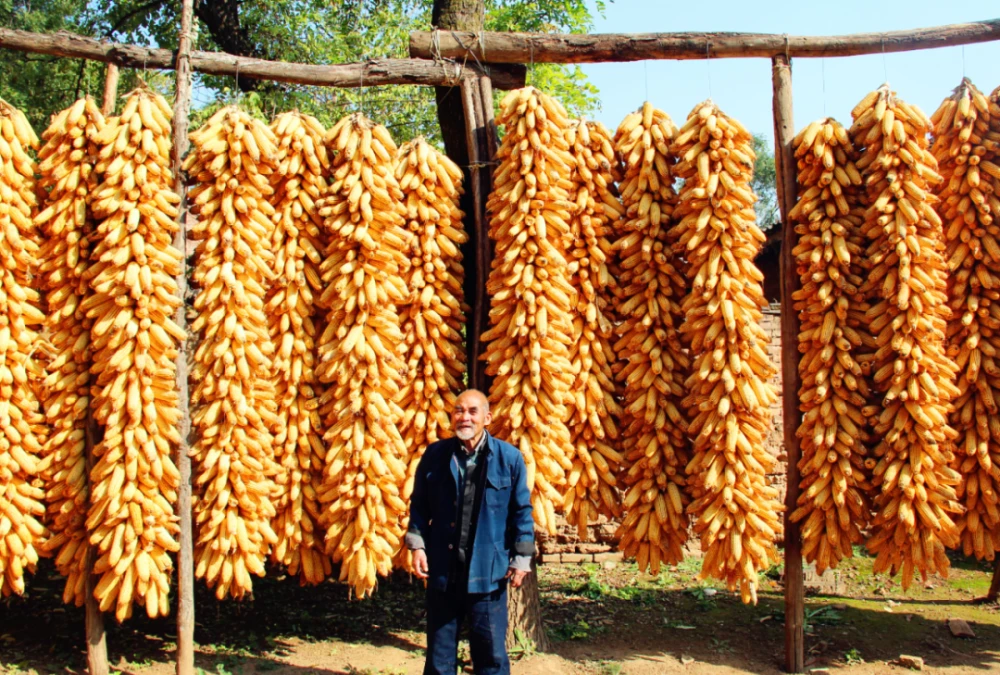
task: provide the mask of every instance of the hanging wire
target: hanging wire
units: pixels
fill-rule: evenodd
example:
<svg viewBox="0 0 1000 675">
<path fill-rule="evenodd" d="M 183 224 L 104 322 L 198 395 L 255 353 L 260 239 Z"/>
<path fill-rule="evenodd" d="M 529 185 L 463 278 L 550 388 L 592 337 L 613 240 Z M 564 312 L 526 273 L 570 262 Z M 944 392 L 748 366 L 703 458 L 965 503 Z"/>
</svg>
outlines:
<svg viewBox="0 0 1000 675">
<path fill-rule="evenodd" d="M 962 58 L 962 68 L 963 78 L 964 80 L 967 76 L 966 68 L 965 47 L 964 43 L 961 48 Z"/>
<path fill-rule="evenodd" d="M 364 76 L 364 63 L 362 63 L 359 72 L 359 110 L 363 116 L 365 113 L 365 99 Z"/>
<path fill-rule="evenodd" d="M 712 97 L 711 67 L 710 64 L 710 47 L 711 43 L 709 39 L 706 42 L 706 60 L 707 78 L 709 95 L 709 99 L 713 98 Z"/>
<path fill-rule="evenodd" d="M 825 119 L 828 116 L 827 111 L 826 84 L 825 73 L 825 58 L 821 58 L 821 74 L 822 84 L 823 106 L 823 113 Z"/>
<path fill-rule="evenodd" d="M 882 61 L 883 59 L 884 77 L 885 83 L 888 84 L 887 63 L 885 48 L 885 39 L 884 35 L 881 35 Z"/>
<path fill-rule="evenodd" d="M 643 63 L 644 69 L 645 91 L 645 100 L 649 102 L 648 83 L 648 61 L 644 59 Z"/>
<path fill-rule="evenodd" d="M 236 59 L 235 78 L 235 105 L 238 107 L 240 104 L 240 98 L 239 75 L 239 70 L 240 64 L 239 59 Z"/>
</svg>

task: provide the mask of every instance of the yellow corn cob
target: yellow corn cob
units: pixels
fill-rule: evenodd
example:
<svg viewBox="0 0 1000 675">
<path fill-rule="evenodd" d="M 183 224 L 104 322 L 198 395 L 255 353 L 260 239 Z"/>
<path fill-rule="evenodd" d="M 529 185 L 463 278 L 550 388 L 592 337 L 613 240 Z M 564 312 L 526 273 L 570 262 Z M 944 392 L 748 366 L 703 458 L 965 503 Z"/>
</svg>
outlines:
<svg viewBox="0 0 1000 675">
<path fill-rule="evenodd" d="M 568 354 L 573 331 L 571 313 L 576 301 L 565 257 L 571 240 L 569 220 L 576 208 L 569 195 L 575 158 L 569 151 L 566 136 L 569 122 L 562 107 L 548 96 L 530 87 L 508 93 L 502 102 L 497 120 L 507 130 L 498 152 L 493 191 L 486 204 L 490 215 L 489 236 L 495 243 L 495 254 L 486 288 L 491 298 L 490 329 L 484 333 L 486 372 L 495 377 L 489 394 L 495 419 L 490 432 L 518 447 L 525 459 L 535 521 L 541 529 L 556 533 L 555 510 L 562 505 L 566 472 L 572 469 L 572 451 L 566 409 L 574 376 Z"/>
<path fill-rule="evenodd" d="M 860 205 L 861 177 L 854 164 L 856 153 L 845 128 L 831 117 L 808 125 L 793 140 L 798 169 L 798 201 L 789 214 L 799 238 L 794 253 L 802 288 L 793 295 L 794 309 L 801 319 L 799 372 L 803 382 L 798 395 L 803 419 L 796 434 L 801 438 L 801 491 L 792 520 L 802 522 L 803 556 L 821 573 L 853 555 L 852 546 L 861 542 L 871 509 L 866 496 L 871 489 L 865 470 L 866 445 L 870 440 L 867 420 L 862 411 L 871 396 L 863 368 L 855 358 L 872 344 L 861 339 L 868 332 L 858 319 L 869 308 L 858 288 L 863 284 L 865 242 L 861 232 L 865 209 Z"/>
<path fill-rule="evenodd" d="M 280 114 L 270 126 L 277 139 L 277 169 L 270 178 L 273 191 L 268 200 L 274 208 L 275 227 L 270 248 L 275 252 L 273 267 L 276 277 L 265 308 L 274 352 L 274 383 L 277 423 L 273 430 L 276 460 L 281 464 L 284 481 L 279 481 L 273 529 L 278 539 L 272 551 L 272 560 L 286 566 L 290 574 L 298 575 L 302 584 L 318 584 L 332 573 L 332 563 L 324 551 L 320 505 L 317 497 L 326 454 L 322 439 L 322 429 L 313 425 L 319 397 L 315 375 L 316 295 L 322 291 L 318 272 L 322 250 L 321 235 L 322 221 L 316 204 L 325 193 L 330 162 L 324 140 L 325 130 L 315 118 L 296 112 Z"/>
<path fill-rule="evenodd" d="M 686 412 L 681 409 L 684 382 L 690 363 L 680 341 L 681 302 L 687 286 L 680 263 L 671 250 L 670 221 L 677 202 L 673 171 L 675 160 L 670 147 L 678 131 L 670 117 L 647 102 L 637 111 L 627 116 L 617 130 L 614 146 L 625 162 L 625 175 L 621 188 L 626 213 L 618 226 L 617 249 L 620 291 L 615 308 L 621 323 L 617 326 L 614 352 L 618 359 L 614 369 L 620 386 L 624 388 L 622 427 L 622 455 L 621 479 L 626 515 L 619 528 L 620 546 L 627 557 L 636 559 L 641 569 L 658 573 L 660 563 L 677 564 L 683 557 L 682 548 L 687 538 L 688 523 L 684 468 L 690 457 Z"/>
<path fill-rule="evenodd" d="M 89 487 L 86 469 L 85 438 L 90 400 L 90 369 L 93 363 L 90 345 L 90 329 L 93 323 L 80 306 L 91 294 L 82 273 L 90 260 L 94 227 L 89 205 L 90 195 L 96 192 L 98 177 L 94 170 L 99 149 L 93 138 L 104 128 L 104 117 L 92 99 L 86 97 L 55 116 L 42 138 L 46 141 L 39 153 L 40 188 L 46 189 L 35 222 L 45 237 L 40 253 L 39 271 L 48 302 L 46 326 L 54 354 L 46 376 L 44 408 L 51 430 L 45 450 L 48 466 L 46 478 L 47 524 L 52 535 L 44 549 L 56 558 L 56 567 L 66 579 L 62 601 L 80 606 L 85 602 L 87 535 L 85 524 L 89 502 Z"/>
<path fill-rule="evenodd" d="M 37 485 L 46 468 L 42 453 L 47 434 L 44 415 L 40 412 L 37 391 L 44 372 L 35 354 L 40 339 L 37 329 L 45 318 L 39 309 L 40 295 L 32 288 L 37 285 L 38 236 L 32 218 L 36 206 L 35 183 L 36 165 L 27 152 L 38 148 L 39 141 L 21 112 L 0 98 L 0 252 L 2 292 L 0 306 L 0 390 L 0 484 L 0 596 L 25 593 L 25 573 L 33 572 L 48 532 L 43 524 L 45 492 Z"/>
<path fill-rule="evenodd" d="M 690 392 L 683 400 L 691 421 L 688 430 L 694 438 L 694 455 L 686 468 L 692 501 L 687 510 L 696 518 L 695 531 L 700 537 L 704 555 L 701 576 L 725 580 L 731 591 L 739 586 L 743 602 L 756 602 L 758 574 L 778 558 L 773 544 L 780 527 L 777 491 L 766 484 L 766 476 L 775 461 L 762 445 L 771 429 L 769 407 L 778 397 L 768 381 L 775 371 L 766 353 L 767 337 L 759 324 L 766 301 L 760 286 L 763 277 L 752 261 L 766 237 L 755 224 L 754 200 L 750 185 L 755 157 L 749 132 L 709 101 L 696 106 L 675 138 L 672 150 L 679 160 L 674 173 L 684 180 L 675 214 L 676 250 L 686 251 L 691 289 L 682 306 L 685 315 L 680 331 L 694 361 L 684 388 Z"/>
<path fill-rule="evenodd" d="M 204 578 L 220 600 L 228 595 L 237 599 L 252 591 L 252 575 L 263 576 L 269 548 L 278 542 L 270 523 L 275 514 L 273 477 L 277 474 L 271 430 L 278 425 L 272 368 L 272 345 L 263 303 L 274 276 L 272 246 L 275 236 L 274 210 L 267 200 L 273 191 L 268 181 L 278 159 L 275 135 L 266 126 L 233 106 L 220 110 L 191 135 L 192 149 L 183 166 L 196 185 L 189 191 L 189 201 L 198 218 L 190 237 L 198 241 L 193 279 L 200 289 L 193 302 L 197 316 L 190 328 L 202 337 L 194 356 L 191 400 L 196 441 L 192 449 L 195 496 L 194 505 L 196 578 Z"/>
<path fill-rule="evenodd" d="M 104 432 L 94 453 L 97 460 L 90 474 L 90 507 L 86 526 L 98 556 L 94 570 L 100 577 L 94 594 L 104 612 L 114 608 L 119 622 L 131 615 L 133 602 L 143 604 L 150 618 L 167 614 L 171 564 L 168 552 L 178 549 L 173 537 L 178 530 L 173 510 L 180 476 L 172 458 L 176 444 L 182 441 L 176 425 L 181 416 L 176 389 L 175 361 L 183 334 L 171 319 L 181 303 L 175 281 L 183 254 L 172 247 L 180 198 L 172 191 L 173 177 L 170 168 L 170 108 L 165 100 L 143 85 L 129 94 L 120 117 L 110 118 L 94 139 L 101 146 L 95 171 L 103 178 L 90 200 L 96 223 L 90 262 L 82 276 L 90 288 L 79 309 L 91 320 L 90 333 L 93 416 Z"/>
<path fill-rule="evenodd" d="M 408 509 L 400 494 L 406 477 L 407 451 L 397 427 L 403 415 L 396 402 L 402 382 L 402 336 L 396 307 L 407 298 L 405 275 L 408 270 L 409 235 L 404 228 L 402 194 L 394 174 L 394 159 L 397 149 L 386 129 L 357 114 L 343 119 L 327 132 L 328 151 L 335 153 L 332 181 L 319 209 L 329 241 L 320 270 L 325 288 L 318 304 L 326 310 L 325 328 L 318 340 L 318 380 L 329 385 L 321 398 L 320 414 L 326 427 L 324 438 L 329 448 L 320 494 L 326 538 L 326 550 L 340 566 L 340 580 L 347 582 L 358 599 L 372 594 L 379 575 L 388 575 L 403 537 L 402 522 Z"/>
<path fill-rule="evenodd" d="M 944 180 L 933 190 L 939 201 L 936 207 L 944 228 L 949 277 L 948 302 L 952 314 L 948 324 L 947 356 L 955 361 L 959 371 L 950 422 L 958 434 L 952 468 L 963 477 L 955 491 L 966 512 L 955 520 L 964 554 L 992 561 L 1000 544 L 1000 521 L 997 492 L 1000 487 L 996 466 L 1000 459 L 1000 413 L 995 402 L 998 395 L 996 350 L 1000 343 L 993 314 L 997 298 L 992 284 L 1000 285 L 1000 227 L 996 224 L 1000 205 L 988 198 L 1000 189 L 1000 165 L 996 146 L 989 147 L 991 129 L 1000 130 L 1000 108 L 997 104 L 998 91 L 989 99 L 965 78 L 950 97 L 946 98 L 932 117 L 934 140 L 931 150 Z"/>
<path fill-rule="evenodd" d="M 929 188 L 940 181 L 936 161 L 927 148 L 926 135 L 931 125 L 922 112 L 902 102 L 885 85 L 855 109 L 851 134 L 855 147 L 863 151 L 857 165 L 867 188 L 864 233 L 870 243 L 866 253 L 872 266 L 863 290 L 870 297 L 870 330 L 880 348 L 872 362 L 874 386 L 881 398 L 882 409 L 873 427 L 874 459 L 878 459 L 871 478 L 876 491 L 869 551 L 877 555 L 874 572 L 902 572 L 902 588 L 908 588 L 915 570 L 925 577 L 930 572 L 947 573 L 949 565 L 944 548 L 958 543 L 958 532 L 950 514 L 960 511 L 952 489 L 956 482 L 949 467 L 955 433 L 947 424 L 951 401 L 959 392 L 954 385 L 956 366 L 945 354 L 946 321 L 950 315 L 946 302 L 946 264 L 942 225 L 933 208 L 936 201 Z"/>
</svg>

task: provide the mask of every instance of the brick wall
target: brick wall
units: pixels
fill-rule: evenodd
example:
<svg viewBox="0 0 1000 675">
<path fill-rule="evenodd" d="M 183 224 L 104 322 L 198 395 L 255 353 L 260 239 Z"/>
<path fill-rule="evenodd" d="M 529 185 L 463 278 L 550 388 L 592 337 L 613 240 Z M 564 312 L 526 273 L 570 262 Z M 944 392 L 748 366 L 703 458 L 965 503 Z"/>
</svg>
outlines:
<svg viewBox="0 0 1000 675">
<path fill-rule="evenodd" d="M 559 515 L 556 535 L 552 538 L 544 534 L 539 534 L 539 547 L 543 563 L 559 563 L 600 562 L 604 560 L 620 558 L 620 554 L 614 552 L 615 543 L 613 537 L 618 523 L 602 521 L 589 527 L 590 537 L 588 542 L 581 541 L 575 527 L 569 525 Z M 771 409 L 773 424 L 772 431 L 765 444 L 767 450 L 778 459 L 773 474 L 768 476 L 769 484 L 778 486 L 783 500 L 785 480 L 785 457 L 783 449 L 782 403 L 780 397 Z M 768 353 L 777 371 L 771 383 L 781 392 L 780 304 L 772 303 L 764 312 L 762 325 L 769 338 Z M 688 546 L 697 547 L 697 541 L 691 541 Z"/>
</svg>

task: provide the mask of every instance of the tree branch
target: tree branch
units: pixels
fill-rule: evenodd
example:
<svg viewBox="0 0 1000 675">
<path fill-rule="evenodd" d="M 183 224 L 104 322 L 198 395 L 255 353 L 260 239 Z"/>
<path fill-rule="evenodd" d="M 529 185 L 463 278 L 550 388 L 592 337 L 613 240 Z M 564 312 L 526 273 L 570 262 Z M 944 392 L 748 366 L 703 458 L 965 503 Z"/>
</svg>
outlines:
<svg viewBox="0 0 1000 675">
<path fill-rule="evenodd" d="M 151 0 L 143 4 L 126 13 L 117 19 L 113 25 L 103 34 L 103 38 L 110 38 L 121 29 L 124 24 L 133 18 L 140 14 L 160 7 L 164 4 L 165 0 Z"/>
</svg>

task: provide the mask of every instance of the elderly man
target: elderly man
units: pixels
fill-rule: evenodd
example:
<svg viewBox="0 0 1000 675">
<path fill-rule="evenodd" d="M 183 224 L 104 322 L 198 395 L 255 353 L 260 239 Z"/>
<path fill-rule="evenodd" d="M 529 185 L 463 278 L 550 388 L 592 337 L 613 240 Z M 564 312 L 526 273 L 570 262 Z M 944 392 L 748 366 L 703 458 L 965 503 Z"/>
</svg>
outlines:
<svg viewBox="0 0 1000 675">
<path fill-rule="evenodd" d="M 524 459 L 515 447 L 492 437 L 484 428 L 492 421 L 488 400 L 482 392 L 468 389 L 458 397 L 451 417 L 456 436 L 429 445 L 418 466 L 413 489 L 406 545 L 412 550 L 415 574 L 427 580 L 427 648 L 424 675 L 456 675 L 459 627 L 467 616 L 470 623 L 470 648 L 475 674 L 505 675 L 511 671 L 505 645 L 507 626 L 507 582 L 517 589 L 530 571 L 530 560 L 534 550 L 533 520 Z"/>
</svg>

